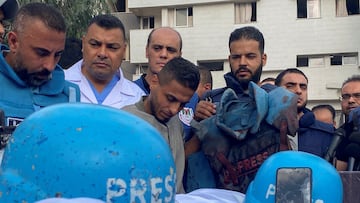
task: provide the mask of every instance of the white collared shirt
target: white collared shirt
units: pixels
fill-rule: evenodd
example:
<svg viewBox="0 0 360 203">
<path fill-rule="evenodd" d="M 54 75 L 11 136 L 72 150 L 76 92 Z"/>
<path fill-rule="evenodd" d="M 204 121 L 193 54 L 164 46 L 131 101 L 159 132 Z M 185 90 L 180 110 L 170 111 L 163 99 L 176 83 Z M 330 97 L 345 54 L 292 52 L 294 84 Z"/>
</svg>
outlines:
<svg viewBox="0 0 360 203">
<path fill-rule="evenodd" d="M 114 107 L 119 109 L 125 106 L 133 104 L 139 101 L 143 95 L 145 95 L 142 89 L 138 87 L 135 83 L 125 78 L 120 67 L 117 73 L 120 79 L 119 80 L 105 99 L 102 104 L 103 105 Z M 80 89 L 81 95 L 81 102 L 98 104 L 97 100 L 90 85 L 88 81 L 81 71 L 81 67 L 83 60 L 80 60 L 68 69 L 64 70 L 65 74 L 65 79 L 78 85 Z"/>
</svg>

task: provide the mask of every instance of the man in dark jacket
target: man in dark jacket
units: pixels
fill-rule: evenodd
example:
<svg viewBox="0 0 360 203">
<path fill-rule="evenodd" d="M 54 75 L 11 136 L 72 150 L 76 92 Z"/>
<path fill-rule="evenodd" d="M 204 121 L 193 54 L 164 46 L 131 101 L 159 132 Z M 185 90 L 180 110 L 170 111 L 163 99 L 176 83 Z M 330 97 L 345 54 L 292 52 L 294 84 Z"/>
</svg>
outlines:
<svg viewBox="0 0 360 203">
<path fill-rule="evenodd" d="M 300 70 L 295 68 L 289 68 L 279 73 L 275 81 L 275 85 L 283 87 L 292 92 L 298 96 L 297 105 L 297 111 L 299 123 L 299 129 L 296 137 L 290 137 L 292 144 L 292 148 L 295 150 L 303 151 L 317 155 L 323 158 L 326 153 L 333 137 L 334 129 L 333 125 L 316 120 L 314 114 L 306 107 L 308 99 L 308 79 L 306 75 Z"/>
<path fill-rule="evenodd" d="M 257 85 L 260 79 L 263 67 L 266 63 L 267 56 L 264 52 L 264 39 L 262 33 L 254 27 L 249 26 L 236 29 L 230 34 L 229 45 L 230 54 L 228 58 L 230 64 L 231 72 L 225 74 L 226 87 L 206 92 L 196 108 L 194 119 L 191 124 L 195 129 L 196 135 L 189 142 L 195 141 L 199 138 L 202 143 L 187 148 L 188 154 L 188 167 L 196 166 L 189 172 L 194 173 L 192 181 L 198 179 L 199 183 L 191 183 L 200 187 L 213 187 L 213 181 L 217 188 L 223 188 L 245 192 L 248 185 L 255 175 L 262 162 L 270 155 L 282 149 L 288 149 L 288 144 L 286 140 L 286 133 L 292 134 L 297 127 L 296 116 L 296 96 L 283 88 L 275 88 L 268 93 Z M 200 161 L 205 153 L 213 171 L 214 179 L 210 178 L 210 174 L 206 172 L 206 162 Z M 197 151 L 200 147 L 202 151 L 191 154 L 190 150 Z M 204 174 L 208 174 L 205 178 Z"/>
<path fill-rule="evenodd" d="M 336 152 L 336 166 L 337 170 L 343 171 L 345 170 L 349 170 L 348 165 L 349 157 L 352 156 L 354 157 L 360 154 L 351 149 L 350 152 L 356 152 L 355 154 L 347 153 L 348 150 L 346 149 L 350 143 L 352 143 L 350 138 L 352 133 L 359 132 L 360 112 L 360 75 L 355 75 L 344 81 L 341 90 L 341 102 L 342 112 L 345 116 L 345 122 L 340 128 L 344 129 L 346 133 L 346 136 L 339 145 Z M 353 146 L 358 146 L 359 143 L 355 142 Z M 353 138 L 359 137 L 358 135 Z"/>
</svg>

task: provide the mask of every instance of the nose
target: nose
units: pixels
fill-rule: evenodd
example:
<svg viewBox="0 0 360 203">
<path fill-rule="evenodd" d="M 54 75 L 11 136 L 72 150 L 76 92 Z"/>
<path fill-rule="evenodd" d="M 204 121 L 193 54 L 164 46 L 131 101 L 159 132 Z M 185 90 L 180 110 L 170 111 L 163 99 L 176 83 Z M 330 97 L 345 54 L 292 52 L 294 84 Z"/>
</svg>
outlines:
<svg viewBox="0 0 360 203">
<path fill-rule="evenodd" d="M 166 48 L 164 47 L 160 52 L 160 57 L 165 58 L 167 58 L 168 54 L 168 52 Z"/>
<path fill-rule="evenodd" d="M 352 95 L 351 95 L 348 101 L 348 103 L 355 103 L 355 97 Z"/>
<path fill-rule="evenodd" d="M 302 93 L 302 89 L 301 89 L 300 85 L 296 85 L 294 90 L 297 95 L 298 93 L 298 95 Z"/>
<path fill-rule="evenodd" d="M 169 108 L 172 115 L 172 116 L 177 114 L 181 109 L 181 103 L 179 102 L 174 102 L 170 104 Z"/>
<path fill-rule="evenodd" d="M 43 67 L 49 71 L 50 72 L 52 72 L 55 68 L 56 65 L 59 60 L 52 56 L 48 56 L 50 57 L 46 57 L 43 62 Z"/>
<path fill-rule="evenodd" d="M 240 65 L 242 66 L 247 65 L 247 61 L 245 56 L 241 56 L 239 60 L 240 60 Z"/>
<path fill-rule="evenodd" d="M 106 46 L 102 45 L 103 46 L 99 47 L 97 54 L 98 57 L 101 58 L 106 58 L 107 56 Z"/>
</svg>

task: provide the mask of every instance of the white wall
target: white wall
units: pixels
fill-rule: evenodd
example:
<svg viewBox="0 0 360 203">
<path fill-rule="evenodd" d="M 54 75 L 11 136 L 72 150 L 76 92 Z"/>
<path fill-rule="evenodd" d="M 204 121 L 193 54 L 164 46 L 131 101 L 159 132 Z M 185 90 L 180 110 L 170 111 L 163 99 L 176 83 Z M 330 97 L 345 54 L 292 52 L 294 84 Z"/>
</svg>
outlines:
<svg viewBox="0 0 360 203">
<path fill-rule="evenodd" d="M 235 28 L 250 25 L 257 27 L 263 32 L 265 39 L 265 51 L 268 56 L 268 61 L 263 70 L 263 78 L 269 76 L 276 76 L 278 72 L 286 68 L 296 67 L 296 55 L 303 55 L 357 52 L 359 58 L 360 46 L 360 14 L 346 17 L 336 17 L 335 1 L 321 0 L 321 17 L 316 19 L 297 19 L 297 6 L 295 0 L 270 1 L 262 0 L 257 1 L 257 21 L 249 24 L 234 24 L 234 2 L 240 1 L 221 1 L 189 0 L 184 3 L 180 0 L 164 1 L 131 0 L 128 5 L 141 10 L 147 7 L 188 5 L 193 6 L 193 27 L 177 28 L 183 38 L 183 56 L 193 62 L 208 60 L 225 60 L 223 72 L 212 72 L 214 79 L 214 87 L 220 87 L 224 86 L 223 74 L 230 70 L 227 62 L 228 50 L 228 37 Z M 329 66 L 315 68 L 313 67 L 301 68 L 309 78 L 309 103 L 313 105 L 319 103 L 334 103 L 339 110 L 338 102 L 339 90 L 333 88 L 341 85 L 344 80 L 353 74 L 360 74 L 360 69 L 357 64 L 352 66 Z M 130 30 L 131 40 L 131 63 L 146 63 L 144 48 L 149 30 Z"/>
</svg>

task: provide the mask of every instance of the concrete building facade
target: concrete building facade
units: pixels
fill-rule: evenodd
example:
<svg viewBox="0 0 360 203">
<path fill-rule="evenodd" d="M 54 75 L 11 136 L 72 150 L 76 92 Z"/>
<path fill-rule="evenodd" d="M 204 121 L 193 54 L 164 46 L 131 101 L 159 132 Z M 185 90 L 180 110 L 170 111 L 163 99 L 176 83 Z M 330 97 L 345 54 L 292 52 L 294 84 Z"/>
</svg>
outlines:
<svg viewBox="0 0 360 203">
<path fill-rule="evenodd" d="M 360 74 L 359 58 L 360 46 L 360 25 L 359 0 L 275 0 L 271 1 L 261 0 L 256 1 L 251 0 L 153 0 L 123 0 L 127 8 L 125 13 L 116 13 L 121 19 L 123 15 L 132 15 L 138 25 L 134 26 L 134 19 L 131 23 L 129 33 L 129 56 L 128 61 L 135 80 L 146 68 L 145 48 L 147 37 L 152 28 L 167 26 L 174 27 L 181 35 L 183 39 L 183 57 L 199 65 L 204 65 L 211 69 L 214 80 L 214 88 L 225 86 L 223 75 L 230 70 L 227 58 L 229 53 L 228 46 L 228 39 L 231 32 L 236 28 L 250 25 L 258 28 L 263 32 L 265 39 L 265 51 L 269 58 L 263 69 L 262 79 L 268 77 L 275 77 L 283 69 L 296 67 L 303 71 L 309 78 L 309 98 L 308 107 L 318 104 L 332 104 L 338 112 L 340 108 L 339 99 L 340 94 L 339 89 L 343 81 L 354 74 Z"/>
</svg>

